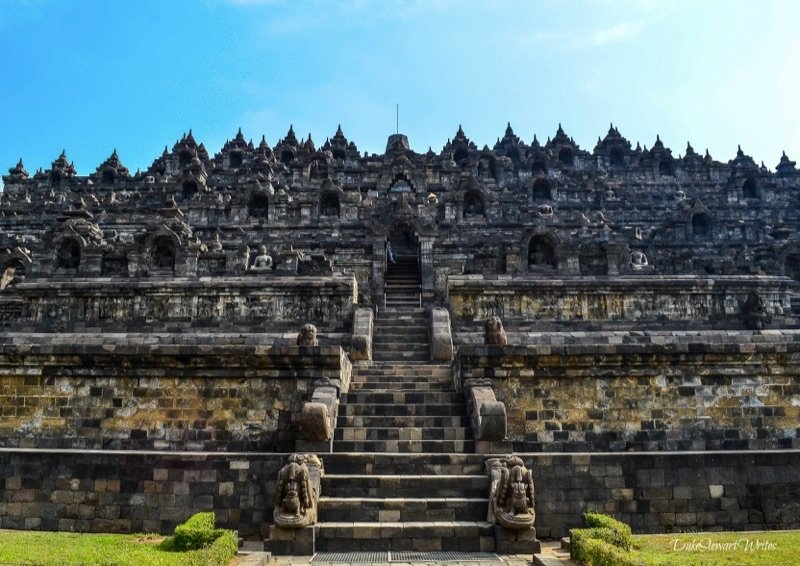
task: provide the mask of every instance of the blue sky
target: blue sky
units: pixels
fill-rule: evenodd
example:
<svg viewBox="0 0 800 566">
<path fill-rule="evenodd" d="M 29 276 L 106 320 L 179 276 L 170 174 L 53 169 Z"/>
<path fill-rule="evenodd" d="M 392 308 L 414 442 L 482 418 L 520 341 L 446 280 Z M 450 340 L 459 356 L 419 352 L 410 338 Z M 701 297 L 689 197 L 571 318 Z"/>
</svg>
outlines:
<svg viewBox="0 0 800 566">
<path fill-rule="evenodd" d="M 0 165 L 4 174 L 21 156 L 29 172 L 48 167 L 64 148 L 80 174 L 91 173 L 116 148 L 129 169 L 145 168 L 189 128 L 213 155 L 240 128 L 257 142 L 262 133 L 273 146 L 293 124 L 299 136 L 310 133 L 318 145 L 335 132 L 338 123 L 362 151 L 381 152 L 395 127 L 395 103 L 400 104 L 400 128 L 416 151 L 439 150 L 460 126 L 480 147 L 501 137 L 508 120 L 524 141 L 552 136 L 560 122 L 577 143 L 590 151 L 612 121 L 629 140 L 651 147 L 657 134 L 678 156 L 690 140 L 697 152 L 709 148 L 713 157 L 724 162 L 734 157 L 737 146 L 772 169 L 783 151 L 800 162 L 800 1 L 513 0 L 194 0 L 0 0 Z"/>
</svg>

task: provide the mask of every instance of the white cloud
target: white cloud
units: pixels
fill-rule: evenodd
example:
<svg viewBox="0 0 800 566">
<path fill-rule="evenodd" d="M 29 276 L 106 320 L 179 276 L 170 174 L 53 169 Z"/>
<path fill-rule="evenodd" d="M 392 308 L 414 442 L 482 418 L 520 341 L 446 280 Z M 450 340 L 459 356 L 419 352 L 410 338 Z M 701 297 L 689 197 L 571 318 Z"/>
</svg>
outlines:
<svg viewBox="0 0 800 566">
<path fill-rule="evenodd" d="M 563 32 L 539 32 L 519 37 L 517 41 L 520 47 L 551 45 L 565 47 L 571 49 L 581 49 L 603 47 L 608 45 L 628 42 L 636 38 L 645 28 L 645 20 L 636 20 L 626 21 L 610 26 L 594 30 L 590 30 L 582 33 L 577 31 Z"/>
<path fill-rule="evenodd" d="M 275 4 L 283 0 L 223 0 L 226 2 L 233 5 L 238 6 L 242 6 L 246 7 L 251 6 L 258 6 L 271 4 Z"/>
<path fill-rule="evenodd" d="M 578 41 L 577 46 L 582 46 L 599 47 L 614 43 L 624 42 L 634 38 L 645 28 L 643 20 L 622 22 L 613 26 L 600 29 L 594 32 L 582 41 Z"/>
</svg>

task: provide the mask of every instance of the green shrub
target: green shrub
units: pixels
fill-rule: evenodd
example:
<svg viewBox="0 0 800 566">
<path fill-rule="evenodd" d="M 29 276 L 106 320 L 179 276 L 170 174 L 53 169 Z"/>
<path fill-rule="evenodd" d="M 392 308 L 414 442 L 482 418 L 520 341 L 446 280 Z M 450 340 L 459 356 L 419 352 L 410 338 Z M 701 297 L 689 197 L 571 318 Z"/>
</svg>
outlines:
<svg viewBox="0 0 800 566">
<path fill-rule="evenodd" d="M 583 543 L 587 540 L 601 540 L 609 544 L 616 546 L 617 534 L 611 529 L 603 527 L 597 527 L 599 528 L 573 529 L 570 532 L 571 549 L 581 548 Z"/>
<path fill-rule="evenodd" d="M 235 531 L 219 529 L 216 530 L 222 531 L 216 540 L 208 547 L 193 554 L 186 564 L 186 566 L 226 566 L 238 552 L 238 539 Z"/>
<path fill-rule="evenodd" d="M 632 533 L 629 526 L 607 515 L 589 512 L 583 515 L 588 528 L 571 530 L 571 558 L 580 562 L 585 566 L 638 566 L 643 564 L 642 559 L 629 552 L 632 547 Z"/>
<path fill-rule="evenodd" d="M 646 563 L 639 557 L 600 539 L 587 538 L 579 539 L 580 543 L 576 546 L 574 539 L 571 540 L 571 558 L 580 562 L 584 566 L 642 566 Z"/>
<path fill-rule="evenodd" d="M 215 516 L 214 512 L 204 512 L 193 515 L 185 522 L 176 527 L 173 536 L 163 542 L 161 549 L 180 552 L 203 549 L 211 546 L 226 533 L 230 533 L 236 542 L 235 532 L 214 528 Z"/>
<path fill-rule="evenodd" d="M 632 547 L 633 540 L 630 526 L 607 515 L 592 512 L 588 512 L 583 515 L 588 528 L 602 528 L 609 529 L 615 533 L 614 539 L 610 540 L 606 538 L 601 539 L 623 550 L 630 550 Z"/>
</svg>

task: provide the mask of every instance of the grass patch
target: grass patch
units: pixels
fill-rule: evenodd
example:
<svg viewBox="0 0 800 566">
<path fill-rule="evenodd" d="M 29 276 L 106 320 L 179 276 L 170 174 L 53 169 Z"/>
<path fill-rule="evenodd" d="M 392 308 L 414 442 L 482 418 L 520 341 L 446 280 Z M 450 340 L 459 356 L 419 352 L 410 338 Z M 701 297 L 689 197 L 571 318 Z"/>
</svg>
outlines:
<svg viewBox="0 0 800 566">
<path fill-rule="evenodd" d="M 160 547 L 165 537 L 158 535 L 140 535 L 87 534 L 38 531 L 18 531 L 0 530 L 0 565 L 30 566 L 190 566 L 230 562 L 231 557 L 227 554 L 228 548 L 221 548 L 230 541 L 222 539 L 207 548 L 185 552 L 171 552 Z M 235 538 L 233 538 L 233 554 L 236 550 Z M 224 562 L 218 562 L 220 556 L 225 556 Z"/>
<path fill-rule="evenodd" d="M 691 566 L 780 566 L 800 564 L 800 531 L 762 531 L 758 532 L 734 532 L 688 533 L 657 535 L 634 535 L 635 556 L 648 565 L 659 566 L 674 565 Z"/>
</svg>

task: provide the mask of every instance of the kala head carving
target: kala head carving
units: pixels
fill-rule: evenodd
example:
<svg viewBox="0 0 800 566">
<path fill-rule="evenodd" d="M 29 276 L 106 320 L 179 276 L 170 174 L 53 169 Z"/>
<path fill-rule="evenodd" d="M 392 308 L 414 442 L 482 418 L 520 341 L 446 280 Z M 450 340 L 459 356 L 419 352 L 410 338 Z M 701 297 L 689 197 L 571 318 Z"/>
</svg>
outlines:
<svg viewBox="0 0 800 566">
<path fill-rule="evenodd" d="M 503 327 L 501 319 L 497 316 L 493 316 L 486 321 L 484 331 L 484 343 L 487 345 L 507 345 L 507 335 Z"/>
<path fill-rule="evenodd" d="M 317 502 L 319 498 L 320 482 L 322 474 L 322 464 L 317 456 L 310 454 L 292 454 L 289 458 L 289 462 L 279 471 L 275 501 L 274 516 L 275 524 L 284 528 L 302 528 L 315 523 L 317 519 Z"/>
<path fill-rule="evenodd" d="M 317 333 L 317 328 L 312 324 L 305 324 L 301 329 L 298 335 L 296 344 L 299 346 L 318 346 Z"/>
<path fill-rule="evenodd" d="M 518 456 L 508 456 L 504 458 L 492 458 L 485 463 L 491 482 L 490 503 L 488 520 L 511 530 L 522 530 L 532 528 L 535 519 L 534 502 L 534 485 L 531 472 L 526 468 L 523 461 Z"/>
</svg>

